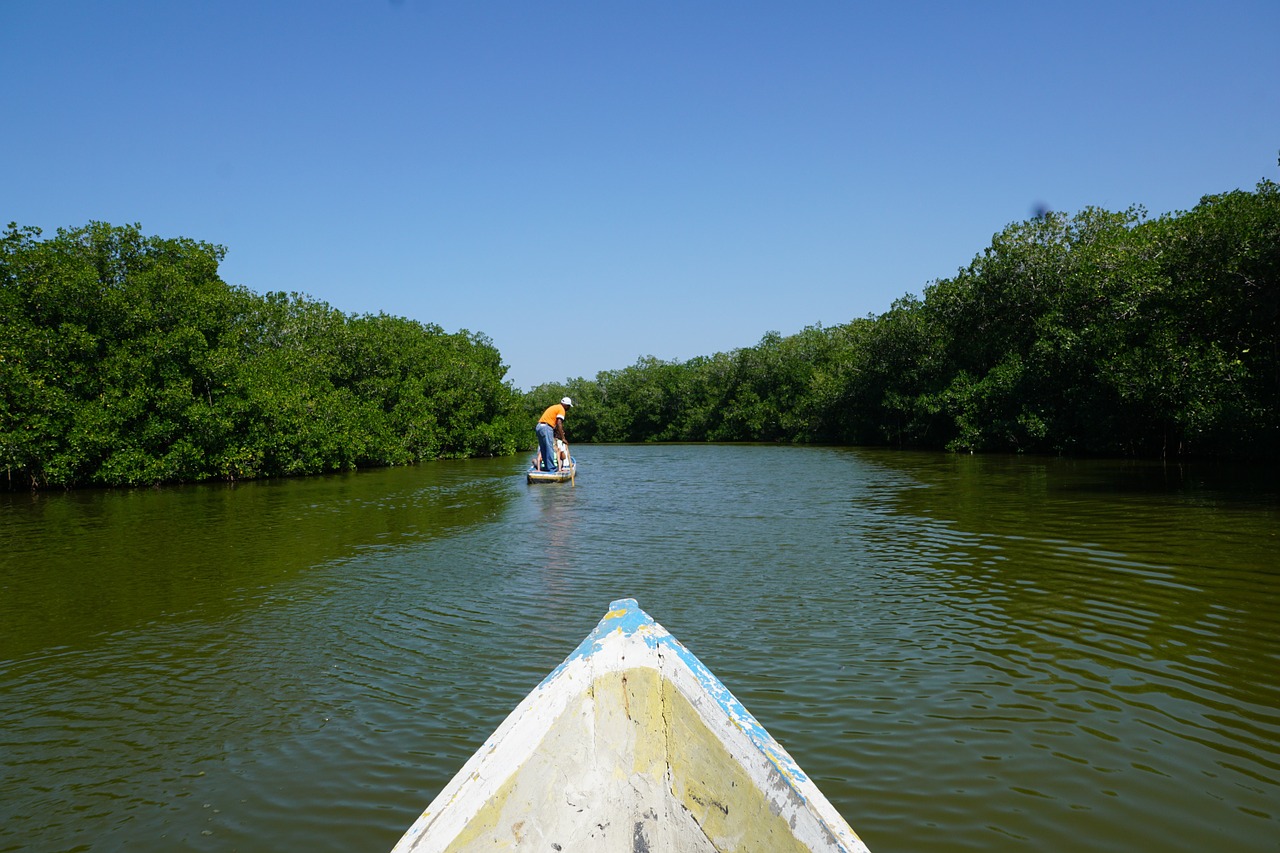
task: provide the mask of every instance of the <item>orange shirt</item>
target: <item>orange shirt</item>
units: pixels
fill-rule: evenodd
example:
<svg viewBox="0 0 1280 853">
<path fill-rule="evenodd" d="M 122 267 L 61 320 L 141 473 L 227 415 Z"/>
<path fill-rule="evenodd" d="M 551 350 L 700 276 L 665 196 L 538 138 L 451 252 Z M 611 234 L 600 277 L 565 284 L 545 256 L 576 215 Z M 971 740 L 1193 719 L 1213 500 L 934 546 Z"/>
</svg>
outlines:
<svg viewBox="0 0 1280 853">
<path fill-rule="evenodd" d="M 557 419 L 565 419 L 567 413 L 565 407 L 561 404 L 557 403 L 547 408 L 539 420 L 539 423 L 544 423 L 555 428 Z"/>
</svg>

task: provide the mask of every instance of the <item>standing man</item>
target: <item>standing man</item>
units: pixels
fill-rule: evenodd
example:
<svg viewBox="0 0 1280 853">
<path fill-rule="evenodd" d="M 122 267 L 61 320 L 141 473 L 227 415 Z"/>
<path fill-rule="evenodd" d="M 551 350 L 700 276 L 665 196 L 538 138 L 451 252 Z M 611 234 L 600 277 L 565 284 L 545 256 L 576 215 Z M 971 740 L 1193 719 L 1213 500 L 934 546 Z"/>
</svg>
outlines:
<svg viewBox="0 0 1280 853">
<path fill-rule="evenodd" d="M 555 450 L 555 439 L 559 439 L 567 444 L 567 440 L 564 429 L 564 423 L 568 408 L 573 407 L 573 401 L 567 395 L 560 402 L 549 407 L 545 410 L 535 427 L 535 432 L 540 449 L 541 471 L 557 471 L 558 463 Z"/>
</svg>

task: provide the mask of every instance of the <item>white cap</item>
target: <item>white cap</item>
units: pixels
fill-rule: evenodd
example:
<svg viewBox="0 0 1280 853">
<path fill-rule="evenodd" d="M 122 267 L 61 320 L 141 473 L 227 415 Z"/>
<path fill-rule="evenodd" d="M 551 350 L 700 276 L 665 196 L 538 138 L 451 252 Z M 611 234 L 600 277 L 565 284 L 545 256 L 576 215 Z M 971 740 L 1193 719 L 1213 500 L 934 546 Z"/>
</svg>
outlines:
<svg viewBox="0 0 1280 853">
<path fill-rule="evenodd" d="M 563 406 L 568 407 L 573 407 L 573 402 L 571 398 L 567 396 L 560 401 Z"/>
</svg>

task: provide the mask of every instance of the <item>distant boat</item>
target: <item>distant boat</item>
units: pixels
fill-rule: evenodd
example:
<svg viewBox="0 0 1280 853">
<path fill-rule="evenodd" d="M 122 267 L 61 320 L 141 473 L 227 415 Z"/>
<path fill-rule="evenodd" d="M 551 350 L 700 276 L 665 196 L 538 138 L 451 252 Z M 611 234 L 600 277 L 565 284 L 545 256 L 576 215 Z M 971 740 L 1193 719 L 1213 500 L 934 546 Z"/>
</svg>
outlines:
<svg viewBox="0 0 1280 853">
<path fill-rule="evenodd" d="M 563 482 L 573 480 L 576 473 L 576 461 L 571 458 L 568 466 L 554 471 L 543 471 L 531 466 L 527 471 L 527 482 L 532 483 L 555 482 Z"/>
<path fill-rule="evenodd" d="M 630 599 L 614 601 L 606 615 L 570 656 L 529 693 L 435 798 L 397 844 L 392 853 L 483 850 L 592 851 L 839 851 L 868 853 L 864 844 L 799 766 L 698 658 Z"/>
</svg>

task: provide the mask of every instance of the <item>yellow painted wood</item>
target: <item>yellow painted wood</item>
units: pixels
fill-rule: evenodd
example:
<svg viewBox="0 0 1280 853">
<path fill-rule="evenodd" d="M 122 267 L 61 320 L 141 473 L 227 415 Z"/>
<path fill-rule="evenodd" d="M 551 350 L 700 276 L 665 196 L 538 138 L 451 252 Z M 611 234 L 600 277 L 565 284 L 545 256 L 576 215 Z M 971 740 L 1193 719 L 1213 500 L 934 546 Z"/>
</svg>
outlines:
<svg viewBox="0 0 1280 853">
<path fill-rule="evenodd" d="M 810 849 L 796 841 L 771 797 L 795 796 L 781 780 L 768 792 L 758 785 L 706 724 L 700 712 L 656 668 L 642 667 L 600 674 L 565 709 L 527 759 L 501 786 L 449 846 L 450 851 L 500 850 L 560 850 L 621 851 L 801 851 Z"/>
</svg>

